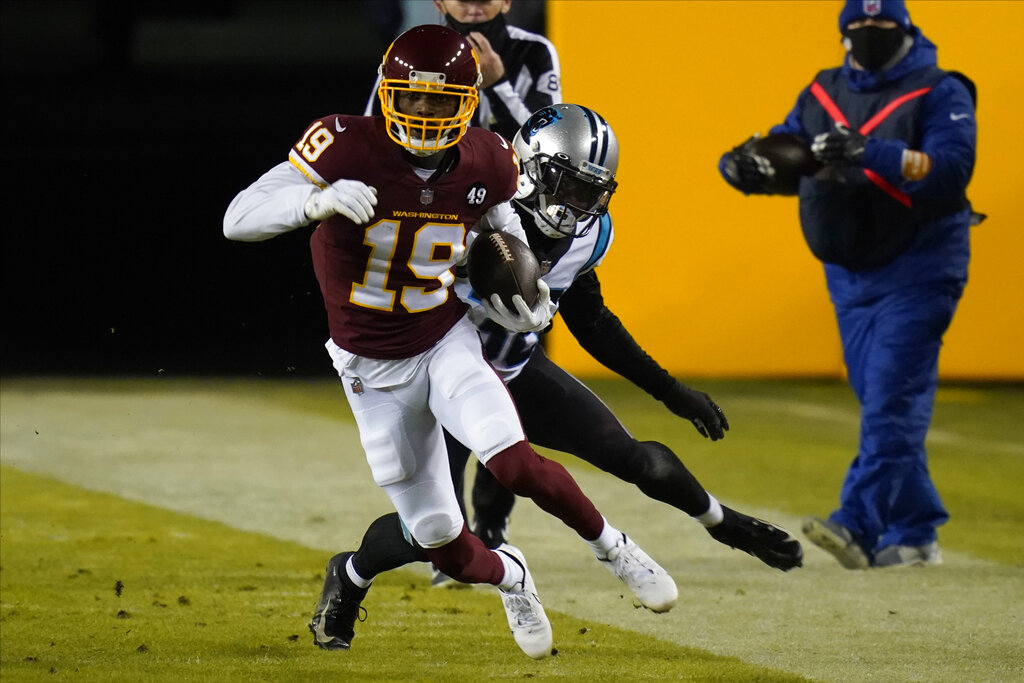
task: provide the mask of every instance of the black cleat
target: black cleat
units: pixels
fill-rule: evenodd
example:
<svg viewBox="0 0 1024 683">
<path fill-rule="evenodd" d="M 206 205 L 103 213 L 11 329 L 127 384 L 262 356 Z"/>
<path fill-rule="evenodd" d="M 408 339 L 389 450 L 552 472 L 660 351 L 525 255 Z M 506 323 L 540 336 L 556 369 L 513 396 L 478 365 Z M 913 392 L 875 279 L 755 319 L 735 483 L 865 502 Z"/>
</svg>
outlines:
<svg viewBox="0 0 1024 683">
<path fill-rule="evenodd" d="M 772 567 L 785 571 L 802 566 L 803 551 L 799 542 L 787 532 L 765 521 L 756 519 L 723 506 L 724 520 L 719 524 L 706 530 L 716 540 L 735 549 L 746 552 Z"/>
<path fill-rule="evenodd" d="M 477 518 L 474 522 L 473 534 L 480 538 L 488 549 L 494 550 L 503 544 L 507 542 L 507 518 L 497 523 L 488 522 Z"/>
<path fill-rule="evenodd" d="M 308 628 L 313 634 L 315 643 L 320 649 L 333 650 L 348 650 L 354 635 L 354 623 L 358 617 L 361 622 L 366 620 L 366 610 L 360 606 L 369 588 L 357 588 L 349 579 L 345 573 L 346 562 L 353 552 L 343 552 L 331 558 L 327 565 L 327 573 L 322 594 Z"/>
</svg>

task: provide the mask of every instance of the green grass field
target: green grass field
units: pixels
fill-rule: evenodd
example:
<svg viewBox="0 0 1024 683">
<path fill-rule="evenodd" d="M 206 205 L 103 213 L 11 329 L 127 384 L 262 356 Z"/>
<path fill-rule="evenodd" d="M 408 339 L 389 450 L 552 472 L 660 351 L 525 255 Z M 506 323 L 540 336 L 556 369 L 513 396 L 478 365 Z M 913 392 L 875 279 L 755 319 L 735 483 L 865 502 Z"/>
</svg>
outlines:
<svg viewBox="0 0 1024 683">
<path fill-rule="evenodd" d="M 1001 385 L 954 385 L 940 390 L 929 448 L 933 473 L 953 519 L 939 531 L 946 562 L 938 568 L 848 573 L 817 548 L 805 544 L 806 567 L 784 575 L 713 541 L 694 521 L 582 463 L 563 460 L 610 521 L 631 534 L 672 573 L 680 587 L 680 603 L 666 616 L 637 609 L 570 531 L 526 502 L 513 513 L 512 540 L 526 552 L 554 627 L 557 656 L 537 663 L 521 654 L 508 634 L 498 597 L 488 588 L 432 589 L 423 565 L 379 577 L 364 604 L 369 612 L 349 652 L 320 652 L 305 627 L 330 553 L 355 546 L 366 524 L 391 506 L 372 484 L 342 393 L 333 380 L 71 380 L 14 378 L 0 384 L 0 677 L 4 680 L 478 680 L 488 678 L 559 680 L 840 681 L 1024 681 L 1020 636 L 1024 631 L 1024 437 L 1024 387 Z M 844 385 L 832 382 L 694 381 L 719 401 L 733 423 L 728 438 L 715 444 L 700 438 L 691 427 L 621 381 L 591 382 L 637 437 L 668 443 L 723 502 L 798 530 L 800 516 L 829 512 L 856 444 L 856 405 Z"/>
</svg>

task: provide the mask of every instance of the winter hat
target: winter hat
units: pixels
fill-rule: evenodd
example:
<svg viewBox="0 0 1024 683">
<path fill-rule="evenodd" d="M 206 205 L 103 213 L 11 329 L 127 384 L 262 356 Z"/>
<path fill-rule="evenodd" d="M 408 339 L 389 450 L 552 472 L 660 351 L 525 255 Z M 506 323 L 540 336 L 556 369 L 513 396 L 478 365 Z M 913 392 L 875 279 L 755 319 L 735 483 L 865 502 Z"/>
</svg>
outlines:
<svg viewBox="0 0 1024 683">
<path fill-rule="evenodd" d="M 844 31 L 847 25 L 855 20 L 868 17 L 889 19 L 895 22 L 906 31 L 910 31 L 911 21 L 904 0 L 847 0 L 839 17 L 839 28 L 840 32 Z"/>
</svg>

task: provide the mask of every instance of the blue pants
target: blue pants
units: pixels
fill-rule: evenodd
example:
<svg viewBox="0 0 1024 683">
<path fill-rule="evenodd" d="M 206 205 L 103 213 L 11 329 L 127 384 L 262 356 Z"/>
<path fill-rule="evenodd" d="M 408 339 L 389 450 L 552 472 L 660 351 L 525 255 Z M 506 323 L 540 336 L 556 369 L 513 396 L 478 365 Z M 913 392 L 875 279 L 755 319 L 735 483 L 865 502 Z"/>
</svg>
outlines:
<svg viewBox="0 0 1024 683">
<path fill-rule="evenodd" d="M 860 448 L 848 471 L 841 492 L 840 507 L 829 518 L 849 529 L 869 554 L 893 544 L 919 546 L 936 540 L 936 528 L 949 518 L 928 472 L 924 442 L 931 418 L 937 382 L 937 366 L 942 337 L 950 323 L 962 291 L 962 283 L 935 282 L 905 287 L 867 300 L 834 304 L 850 383 L 861 405 Z"/>
</svg>

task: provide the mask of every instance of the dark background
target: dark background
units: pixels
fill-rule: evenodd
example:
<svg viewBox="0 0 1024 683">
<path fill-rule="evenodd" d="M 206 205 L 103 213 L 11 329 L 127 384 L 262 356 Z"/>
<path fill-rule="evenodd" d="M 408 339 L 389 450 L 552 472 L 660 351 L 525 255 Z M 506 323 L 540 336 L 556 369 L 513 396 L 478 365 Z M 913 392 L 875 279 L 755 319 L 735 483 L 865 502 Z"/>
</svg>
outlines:
<svg viewBox="0 0 1024 683">
<path fill-rule="evenodd" d="M 243 2 L 222 0 L 143 2 L 4 0 L 0 5 L 0 65 L 4 103 L 0 110 L 0 157 L 4 171 L 2 274 L 3 305 L 2 364 L 3 374 L 330 374 L 325 316 L 308 254 L 309 229 L 301 229 L 260 244 L 231 242 L 222 235 L 223 212 L 235 194 L 281 160 L 311 120 L 330 113 L 362 113 L 382 55 L 400 24 L 399 4 L 384 0 Z M 543 4 L 519 1 L 509 19 L 542 31 Z"/>
</svg>

